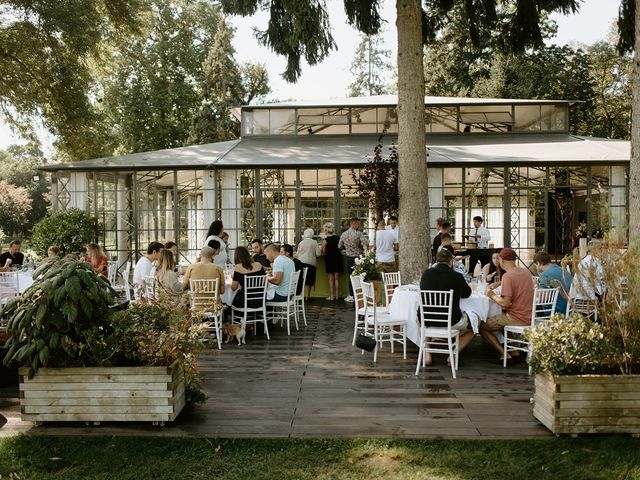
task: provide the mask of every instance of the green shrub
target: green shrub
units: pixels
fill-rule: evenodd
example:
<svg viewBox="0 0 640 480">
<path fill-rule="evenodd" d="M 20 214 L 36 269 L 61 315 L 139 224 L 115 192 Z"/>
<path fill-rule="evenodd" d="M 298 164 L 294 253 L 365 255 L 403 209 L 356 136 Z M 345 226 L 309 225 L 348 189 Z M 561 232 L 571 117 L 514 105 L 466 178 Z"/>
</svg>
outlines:
<svg viewBox="0 0 640 480">
<path fill-rule="evenodd" d="M 95 239 L 96 229 L 96 224 L 93 218 L 81 209 L 74 209 L 49 213 L 46 217 L 34 226 L 31 242 L 33 248 L 39 256 L 46 257 L 48 248 L 53 245 L 59 246 L 61 256 L 71 254 L 84 255 L 86 245 Z"/>
<path fill-rule="evenodd" d="M 586 318 L 576 315 L 568 319 L 561 315 L 554 315 L 549 322 L 537 328 L 526 331 L 525 336 L 532 344 L 532 354 L 530 360 L 530 365 L 533 371 L 537 373 L 548 372 L 555 375 L 580 374 L 598 371 L 608 362 L 610 349 L 605 339 L 606 335 L 605 329 L 600 325 Z"/>
<path fill-rule="evenodd" d="M 69 259 L 48 261 L 34 272 L 34 283 L 23 294 L 8 301 L 2 312 L 2 320 L 7 321 L 8 330 L 11 336 L 6 344 L 7 352 L 3 363 L 15 362 L 21 366 L 29 367 L 29 377 L 33 376 L 41 366 L 50 366 L 61 367 L 78 365 L 85 333 L 90 328 L 108 325 L 110 312 L 109 307 L 114 303 L 115 293 L 104 276 L 96 274 L 88 263 Z"/>
</svg>

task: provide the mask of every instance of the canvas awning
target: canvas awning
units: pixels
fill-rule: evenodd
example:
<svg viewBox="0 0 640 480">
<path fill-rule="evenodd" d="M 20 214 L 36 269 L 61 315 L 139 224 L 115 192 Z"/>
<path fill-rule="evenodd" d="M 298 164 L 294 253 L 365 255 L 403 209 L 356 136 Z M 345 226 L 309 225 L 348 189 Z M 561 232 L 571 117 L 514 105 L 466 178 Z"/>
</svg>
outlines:
<svg viewBox="0 0 640 480">
<path fill-rule="evenodd" d="M 375 147 L 379 140 L 379 135 L 279 135 L 260 137 L 247 137 L 240 140 L 117 156 L 63 164 L 44 166 L 43 170 L 55 171 L 146 170 L 233 168 L 323 168 L 354 167 L 364 163 L 373 156 Z M 630 141 L 612 140 L 563 134 L 506 134 L 479 134 L 427 135 L 428 163 L 436 166 L 544 165 L 567 164 L 581 165 L 588 164 L 627 164 L 630 159 Z M 388 155 L 390 147 L 397 144 L 397 136 L 388 134 L 382 139 L 384 155 Z"/>
</svg>

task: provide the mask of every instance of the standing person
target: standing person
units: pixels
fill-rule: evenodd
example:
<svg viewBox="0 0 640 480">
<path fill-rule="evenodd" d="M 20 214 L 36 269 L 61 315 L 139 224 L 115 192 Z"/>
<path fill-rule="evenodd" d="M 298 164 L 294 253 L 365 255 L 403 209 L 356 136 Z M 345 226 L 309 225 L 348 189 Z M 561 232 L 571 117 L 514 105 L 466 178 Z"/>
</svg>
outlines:
<svg viewBox="0 0 640 480">
<path fill-rule="evenodd" d="M 471 234 L 464 236 L 468 239 L 477 242 L 476 249 L 488 249 L 488 244 L 491 239 L 490 231 L 486 228 L 482 226 L 483 222 L 483 218 L 479 216 L 472 217 L 474 227 Z M 469 272 L 472 276 L 477 262 L 481 261 L 481 267 L 483 267 L 491 262 L 491 258 L 487 254 L 482 255 L 477 252 L 470 254 Z"/>
<path fill-rule="evenodd" d="M 387 230 L 391 231 L 395 234 L 396 238 L 396 244 L 399 245 L 399 226 L 398 217 L 394 215 L 390 215 L 388 221 L 388 225 L 384 228 Z M 395 247 L 396 251 L 399 248 Z"/>
<path fill-rule="evenodd" d="M 228 257 L 226 247 L 226 245 L 220 237 L 224 229 L 222 221 L 218 220 L 212 222 L 207 233 L 206 241 L 203 243 L 207 246 L 212 246 L 208 244 L 213 240 L 217 241 L 220 245 L 220 251 L 214 258 L 214 263 L 224 269 L 226 265 Z"/>
<path fill-rule="evenodd" d="M 200 251 L 200 261 L 189 265 L 186 271 L 182 283 L 183 290 L 188 290 L 190 287 L 190 280 L 210 279 L 213 280 L 218 279 L 218 295 L 225 293 L 225 278 L 223 269 L 213 263 L 213 259 L 219 251 L 219 243 L 217 249 L 213 240 L 214 247 L 204 246 Z"/>
<path fill-rule="evenodd" d="M 397 271 L 395 264 L 395 249 L 397 245 L 397 238 L 395 233 L 391 230 L 386 230 L 384 220 L 379 220 L 376 226 L 377 228 L 375 234 L 375 262 L 379 265 L 383 272 L 393 272 Z M 370 249 L 373 249 L 374 245 L 374 238 L 370 238 Z"/>
<path fill-rule="evenodd" d="M 339 297 L 339 277 L 343 270 L 342 255 L 338 244 L 343 241 L 341 236 L 339 239 L 335 233 L 335 229 L 332 223 L 328 222 L 323 225 L 325 236 L 321 248 L 321 253 L 325 255 L 325 264 L 329 285 L 329 296 L 326 300 L 337 300 Z M 350 231 L 348 230 L 343 236 Z"/>
<path fill-rule="evenodd" d="M 355 267 L 355 259 L 360 256 L 363 255 L 368 246 L 366 238 L 360 230 L 360 219 L 356 217 L 352 217 L 350 223 L 350 228 L 341 234 L 337 248 L 340 250 L 344 249 L 347 257 L 347 265 L 349 276 L 351 276 Z M 344 300 L 348 302 L 354 302 L 353 292 L 351 283 L 349 280 L 349 296 Z M 342 263 L 340 260 L 340 273 L 342 270 Z"/>
<path fill-rule="evenodd" d="M 559 265 L 552 263 L 549 254 L 543 251 L 538 251 L 534 256 L 533 261 L 539 276 L 539 286 L 543 288 L 555 288 L 560 287 L 559 293 L 557 299 L 555 312 L 563 314 L 566 312 L 568 293 L 569 293 L 572 280 L 569 273 L 563 272 L 563 268 Z"/>
<path fill-rule="evenodd" d="M 8 251 L 0 255 L 0 266 L 7 267 L 7 260 L 10 260 L 8 267 L 22 266 L 24 259 L 24 255 L 20 252 L 21 248 L 21 240 L 15 239 L 10 242 Z"/>
<path fill-rule="evenodd" d="M 93 269 L 96 274 L 101 274 L 107 278 L 108 278 L 108 258 L 103 252 L 101 248 L 98 244 L 94 243 L 89 243 L 86 247 L 86 255 L 85 262 L 90 263 Z"/>
<path fill-rule="evenodd" d="M 134 269 L 133 282 L 134 287 L 139 287 L 143 284 L 145 277 L 153 276 L 154 272 L 154 264 L 158 259 L 160 255 L 160 251 L 164 248 L 163 244 L 154 241 L 149 244 L 146 255 L 143 255 L 138 261 Z"/>
<path fill-rule="evenodd" d="M 432 258 L 435 259 L 437 253 L 441 245 L 442 239 L 442 235 L 446 234 L 450 234 L 452 226 L 450 222 L 445 220 L 441 224 L 439 233 L 434 237 L 432 249 Z"/>
<path fill-rule="evenodd" d="M 486 295 L 503 309 L 503 313 L 488 318 L 486 322 L 480 322 L 480 333 L 485 340 L 501 354 L 499 363 L 502 363 L 502 359 L 505 354 L 503 347 L 496 337 L 493 332 L 502 331 L 505 326 L 510 325 L 520 326 L 525 325 L 530 325 L 531 321 L 533 300 L 535 287 L 530 270 L 516 265 L 517 256 L 514 250 L 510 248 L 504 248 L 499 252 L 500 265 L 505 271 L 501 281 L 501 291 L 498 295 L 491 287 L 486 290 Z M 508 356 L 507 362 L 520 355 L 515 352 Z"/>
<path fill-rule="evenodd" d="M 303 240 L 298 245 L 298 258 L 307 269 L 307 275 L 304 288 L 305 294 L 305 300 L 309 300 L 311 288 L 315 285 L 316 274 L 317 258 L 322 254 L 319 243 L 313 239 L 314 232 L 313 229 L 306 229 L 303 233 Z"/>
<path fill-rule="evenodd" d="M 571 292 L 572 298 L 591 301 L 596 300 L 601 301 L 604 293 L 603 275 L 602 263 L 594 254 L 601 244 L 599 240 L 593 239 L 588 242 L 587 249 L 587 255 L 581 259 L 577 267 L 572 281 Z"/>
<path fill-rule="evenodd" d="M 260 276 L 265 275 L 265 271 L 263 265 L 258 262 L 253 260 L 247 248 L 240 246 L 235 249 L 234 261 L 235 265 L 231 287 L 235 292 L 240 287 L 244 288 L 246 277 L 255 276 Z M 244 293 L 240 292 L 233 297 L 232 305 L 239 308 L 244 307 Z M 261 301 L 257 299 L 249 300 L 248 308 L 256 308 L 261 305 Z"/>
<path fill-rule="evenodd" d="M 420 282 L 420 290 L 428 290 L 447 291 L 453 289 L 452 320 L 451 318 L 452 330 L 459 330 L 461 334 L 459 337 L 459 353 L 470 343 L 474 336 L 474 332 L 468 329 L 468 320 L 466 315 L 464 315 L 459 306 L 460 298 L 468 298 L 472 293 L 471 289 L 462 275 L 453 270 L 453 265 L 454 257 L 447 248 L 443 248 L 436 254 L 436 265 L 423 272 Z M 431 355 L 427 353 L 426 363 L 431 365 Z"/>
<path fill-rule="evenodd" d="M 174 270 L 175 264 L 174 258 L 172 252 L 169 250 L 164 249 L 160 251 L 157 268 L 154 276 L 158 283 L 166 293 L 172 296 L 178 296 L 183 289 L 182 284 L 178 279 L 177 275 Z"/>
<path fill-rule="evenodd" d="M 250 244 L 254 253 L 253 257 L 253 261 L 258 262 L 265 268 L 271 268 L 271 263 L 267 257 L 264 252 L 264 247 L 262 239 L 255 238 Z"/>
<path fill-rule="evenodd" d="M 491 257 L 491 262 L 485 265 L 482 270 L 482 274 L 486 283 L 492 283 L 499 282 L 505 272 L 500 265 L 499 254 L 498 252 L 494 252 Z"/>
<path fill-rule="evenodd" d="M 280 254 L 280 249 L 278 245 L 271 243 L 265 249 L 265 253 L 272 264 L 272 271 L 271 275 L 267 277 L 269 283 L 276 285 L 275 294 L 273 298 L 273 302 L 286 302 L 288 299 L 289 284 L 291 277 L 295 272 L 295 266 L 293 261 L 284 255 Z"/>
<path fill-rule="evenodd" d="M 302 282 L 303 276 L 303 266 L 302 262 L 298 259 L 294 257 L 294 251 L 293 246 L 288 244 L 284 244 L 281 248 L 281 254 L 292 260 L 294 263 L 295 271 L 301 271 L 298 282 L 296 286 L 296 295 L 300 295 L 304 286 Z"/>
</svg>

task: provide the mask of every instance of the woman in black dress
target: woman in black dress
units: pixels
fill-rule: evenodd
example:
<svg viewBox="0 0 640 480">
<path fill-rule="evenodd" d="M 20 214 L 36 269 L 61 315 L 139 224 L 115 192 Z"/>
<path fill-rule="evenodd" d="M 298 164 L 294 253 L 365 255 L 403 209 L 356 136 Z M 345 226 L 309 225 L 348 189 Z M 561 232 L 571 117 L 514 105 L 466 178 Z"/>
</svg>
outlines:
<svg viewBox="0 0 640 480">
<path fill-rule="evenodd" d="M 265 275 L 265 271 L 262 265 L 258 262 L 254 262 L 247 248 L 240 246 L 235 250 L 235 264 L 232 284 L 231 287 L 235 292 L 240 287 L 244 287 L 246 277 L 253 276 L 258 276 Z M 241 290 L 234 296 L 232 305 L 240 308 L 244 307 L 244 292 Z M 257 300 L 249 300 L 248 308 L 257 308 L 261 306 L 261 302 Z"/>
<path fill-rule="evenodd" d="M 325 256 L 325 263 L 329 286 L 329 296 L 326 300 L 338 300 L 339 296 L 339 277 L 343 270 L 342 256 L 338 246 L 339 238 L 335 233 L 335 229 L 333 224 L 328 222 L 323 225 L 325 237 L 322 243 L 321 251 Z"/>
</svg>

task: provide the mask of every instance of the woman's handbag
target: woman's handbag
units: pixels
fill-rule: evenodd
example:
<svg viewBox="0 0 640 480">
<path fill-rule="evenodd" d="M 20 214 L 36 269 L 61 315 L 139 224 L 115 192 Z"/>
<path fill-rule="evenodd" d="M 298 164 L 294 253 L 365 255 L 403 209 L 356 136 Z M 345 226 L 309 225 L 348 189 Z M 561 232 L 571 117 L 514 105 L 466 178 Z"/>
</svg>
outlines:
<svg viewBox="0 0 640 480">
<path fill-rule="evenodd" d="M 370 352 L 374 350 L 376 346 L 376 342 L 374 338 L 360 334 L 356 338 L 355 346 L 359 348 Z"/>
</svg>

